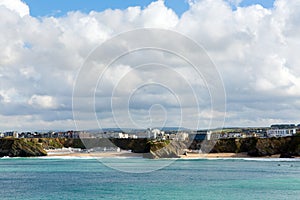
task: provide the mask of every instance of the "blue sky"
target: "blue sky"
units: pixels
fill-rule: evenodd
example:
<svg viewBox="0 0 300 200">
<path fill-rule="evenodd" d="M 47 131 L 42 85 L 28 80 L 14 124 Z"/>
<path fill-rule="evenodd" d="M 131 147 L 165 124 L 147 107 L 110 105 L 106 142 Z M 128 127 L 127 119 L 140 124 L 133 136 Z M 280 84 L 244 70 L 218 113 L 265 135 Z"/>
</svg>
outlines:
<svg viewBox="0 0 300 200">
<path fill-rule="evenodd" d="M 31 16 L 61 16 L 65 15 L 69 11 L 79 10 L 86 13 L 90 12 L 92 10 L 98 11 L 102 11 L 106 9 L 124 9 L 130 6 L 139 6 L 144 7 L 150 4 L 154 0 L 112 0 L 108 1 L 100 0 L 97 1 L 95 0 L 38 0 L 23 0 L 30 8 Z M 187 0 L 164 0 L 167 7 L 171 8 L 179 15 L 186 11 L 189 7 Z M 246 6 L 256 4 L 260 4 L 264 7 L 269 8 L 273 6 L 274 0 L 243 0 L 240 4 L 240 6 Z"/>
</svg>

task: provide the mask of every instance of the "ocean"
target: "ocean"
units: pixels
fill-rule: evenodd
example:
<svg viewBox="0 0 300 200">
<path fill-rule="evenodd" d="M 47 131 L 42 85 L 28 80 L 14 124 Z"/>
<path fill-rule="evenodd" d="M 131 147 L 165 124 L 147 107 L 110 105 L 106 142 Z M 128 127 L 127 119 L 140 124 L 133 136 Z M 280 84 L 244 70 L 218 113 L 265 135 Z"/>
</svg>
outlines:
<svg viewBox="0 0 300 200">
<path fill-rule="evenodd" d="M 108 199 L 135 199 L 144 200 L 167 199 L 210 199 L 235 199 L 270 199 L 274 200 L 293 199 L 300 199 L 300 160 L 294 159 L 211 159 L 171 160 L 167 159 L 157 160 L 151 160 L 140 158 L 108 158 L 98 159 L 90 158 L 54 157 L 48 158 L 6 158 L 0 159 L 0 199 L 44 200 L 73 199 L 79 200 Z"/>
</svg>

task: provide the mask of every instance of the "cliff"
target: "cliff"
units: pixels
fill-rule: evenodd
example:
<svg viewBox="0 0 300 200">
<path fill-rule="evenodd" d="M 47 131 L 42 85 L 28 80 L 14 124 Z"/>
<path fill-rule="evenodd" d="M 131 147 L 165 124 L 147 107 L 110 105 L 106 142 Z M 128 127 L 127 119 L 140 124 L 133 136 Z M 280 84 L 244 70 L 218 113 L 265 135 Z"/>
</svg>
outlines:
<svg viewBox="0 0 300 200">
<path fill-rule="evenodd" d="M 6 156 L 13 157 L 27 157 L 42 156 L 46 156 L 47 154 L 48 153 L 44 150 L 46 149 L 50 149 L 61 148 L 65 147 L 82 148 L 84 149 L 85 147 L 80 139 L 76 139 L 56 138 L 6 138 L 1 138 L 0 141 L 0 157 Z"/>
<path fill-rule="evenodd" d="M 257 157 L 262 156 L 270 156 L 275 154 L 279 154 L 283 157 L 300 156 L 300 136 L 290 136 L 292 137 L 270 138 L 239 138 L 237 139 L 233 138 L 227 139 L 222 139 L 218 140 L 211 150 L 210 153 L 236 153 L 247 152 L 249 156 Z M 193 141 L 191 145 L 190 144 L 190 149 L 197 150 L 195 149 L 200 149 L 203 145 L 201 141 Z"/>
<path fill-rule="evenodd" d="M 144 158 L 175 158 L 184 153 L 184 150 L 188 148 L 193 150 L 197 150 L 201 149 L 205 152 L 218 153 L 237 153 L 246 152 L 250 156 L 256 157 L 263 156 L 270 156 L 275 154 L 279 154 L 283 157 L 287 157 L 300 156 L 300 136 L 291 136 L 293 137 L 271 138 L 237 138 L 223 139 L 216 141 L 215 145 L 213 141 L 206 141 L 204 142 L 195 140 L 188 143 L 186 142 L 170 141 L 169 140 L 163 141 L 155 141 L 147 139 L 81 139 L 51 138 L 23 138 L 19 139 L 13 138 L 4 138 L 0 139 L 0 157 L 6 156 L 15 157 L 46 156 L 47 154 L 44 149 L 52 149 L 66 147 L 79 148 L 86 149 L 84 148 L 111 147 L 119 147 L 124 150 L 130 150 L 135 153 L 144 153 Z"/>
<path fill-rule="evenodd" d="M 119 147 L 124 150 L 130 150 L 135 153 L 146 153 L 150 151 L 149 140 L 147 139 L 97 139 L 93 138 L 81 139 L 56 138 L 3 138 L 2 138 L 0 141 L 0 157 L 6 156 L 15 157 L 20 157 L 43 156 L 48 154 L 44 149 L 68 148 L 68 147 L 86 149 L 101 147 L 111 148 Z"/>
<path fill-rule="evenodd" d="M 10 138 L 6 138 L 4 139 L 0 139 L 0 157 L 6 156 L 15 157 L 24 157 L 39 156 L 43 156 L 47 155 L 47 152 L 43 149 L 42 144 L 35 140 L 31 139 L 20 139 Z"/>
<path fill-rule="evenodd" d="M 49 149 L 64 148 L 62 147 L 69 148 L 67 147 L 78 148 L 85 149 L 85 145 L 83 143 L 81 139 L 77 139 L 59 138 L 40 138 L 34 140 L 38 140 L 39 143 L 41 143 L 44 149 Z"/>
<path fill-rule="evenodd" d="M 134 153 L 146 153 L 150 152 L 150 144 L 151 140 L 149 139 L 139 138 L 141 139 L 110 139 L 111 142 L 115 145 L 119 147 L 124 150 L 130 150 Z"/>
<path fill-rule="evenodd" d="M 159 158 L 177 158 L 184 153 L 185 148 L 186 150 L 186 145 L 184 142 L 165 140 L 167 141 L 150 141 L 149 143 L 150 149 L 149 153 L 144 153 L 143 157 L 146 158 L 156 159 Z"/>
</svg>

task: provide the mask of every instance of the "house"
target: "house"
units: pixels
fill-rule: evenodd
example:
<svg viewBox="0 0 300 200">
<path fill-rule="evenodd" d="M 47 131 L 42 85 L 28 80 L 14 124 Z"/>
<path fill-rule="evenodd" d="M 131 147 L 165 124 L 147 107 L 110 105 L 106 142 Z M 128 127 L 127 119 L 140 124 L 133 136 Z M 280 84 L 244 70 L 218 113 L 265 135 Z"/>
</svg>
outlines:
<svg viewBox="0 0 300 200">
<path fill-rule="evenodd" d="M 133 139 L 137 139 L 139 137 L 137 135 L 133 134 L 132 135 L 128 135 L 129 138 Z"/>
<path fill-rule="evenodd" d="M 160 132 L 156 132 L 156 139 L 159 140 L 166 140 L 165 132 L 163 131 L 158 131 Z M 154 130 L 155 130 L 155 129 L 154 128 Z M 158 129 L 157 128 L 157 130 L 158 130 Z"/>
<path fill-rule="evenodd" d="M 211 137 L 211 132 L 207 130 L 199 130 L 195 133 L 189 134 L 189 139 L 192 140 L 198 140 L 202 141 L 200 140 L 205 140 Z M 209 136 L 208 134 L 209 132 Z"/>
<path fill-rule="evenodd" d="M 18 132 L 14 131 L 11 131 L 3 133 L 3 135 L 1 136 L 6 137 L 11 137 L 18 138 L 19 136 Z"/>
<path fill-rule="evenodd" d="M 124 133 L 120 132 L 119 134 L 118 132 L 117 138 L 128 139 L 129 137 L 127 133 Z"/>
<path fill-rule="evenodd" d="M 152 139 L 157 139 L 157 136 L 162 133 L 161 132 L 159 129 L 156 129 L 148 128 L 146 132 L 147 136 L 147 138 Z"/>
<path fill-rule="evenodd" d="M 185 132 L 180 132 L 176 134 L 176 137 L 178 141 L 184 141 L 188 139 L 189 138 L 189 134 Z"/>
<path fill-rule="evenodd" d="M 276 129 L 271 129 L 267 130 L 267 137 L 284 137 L 291 136 L 296 134 L 296 128 L 281 129 L 275 128 Z"/>
</svg>

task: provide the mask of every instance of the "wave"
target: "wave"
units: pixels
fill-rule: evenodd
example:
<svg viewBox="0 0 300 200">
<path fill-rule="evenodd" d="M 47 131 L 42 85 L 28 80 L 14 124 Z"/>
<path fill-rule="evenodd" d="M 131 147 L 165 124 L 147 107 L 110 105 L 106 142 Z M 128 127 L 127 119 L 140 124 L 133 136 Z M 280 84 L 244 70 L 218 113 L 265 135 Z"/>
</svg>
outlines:
<svg viewBox="0 0 300 200">
<path fill-rule="evenodd" d="M 191 157 L 189 158 L 168 158 L 154 159 L 153 161 L 173 160 L 174 161 L 195 161 L 200 160 L 198 161 L 204 160 L 215 161 L 213 160 L 236 161 L 245 161 L 266 162 L 300 162 L 300 158 L 256 158 L 252 157 L 242 158 L 234 157 L 220 158 L 222 157 L 216 158 L 203 158 Z M 29 159 L 48 159 L 75 160 L 95 160 L 116 159 L 145 159 L 150 161 L 152 159 L 147 159 L 142 157 L 130 156 L 102 156 L 104 157 L 98 156 L 52 156 L 32 157 L 11 157 L 5 156 L 1 158 L 0 159 L 18 159 L 22 160 Z"/>
<path fill-rule="evenodd" d="M 269 161 L 274 162 L 300 162 L 300 158 L 239 158 L 241 159 L 251 161 L 258 161 L 271 162 Z"/>
<path fill-rule="evenodd" d="M 38 159 L 54 159 L 71 160 L 76 160 L 80 159 L 85 160 L 91 160 L 108 159 L 139 159 L 143 157 L 133 157 L 127 156 L 129 157 L 121 156 L 104 157 L 82 156 L 46 156 L 44 157 L 35 157 Z"/>
<path fill-rule="evenodd" d="M 42 157 L 36 157 L 36 159 L 61 159 L 65 160 L 80 159 L 87 159 L 91 160 L 92 159 L 96 159 L 95 157 L 87 156 L 46 156 Z"/>
<path fill-rule="evenodd" d="M 2 157 L 0 159 L 10 159 L 12 157 L 6 156 Z"/>
<path fill-rule="evenodd" d="M 300 158 L 242 158 L 230 157 L 228 158 L 180 158 L 177 160 L 237 160 L 250 161 L 267 162 L 300 162 Z"/>
</svg>

